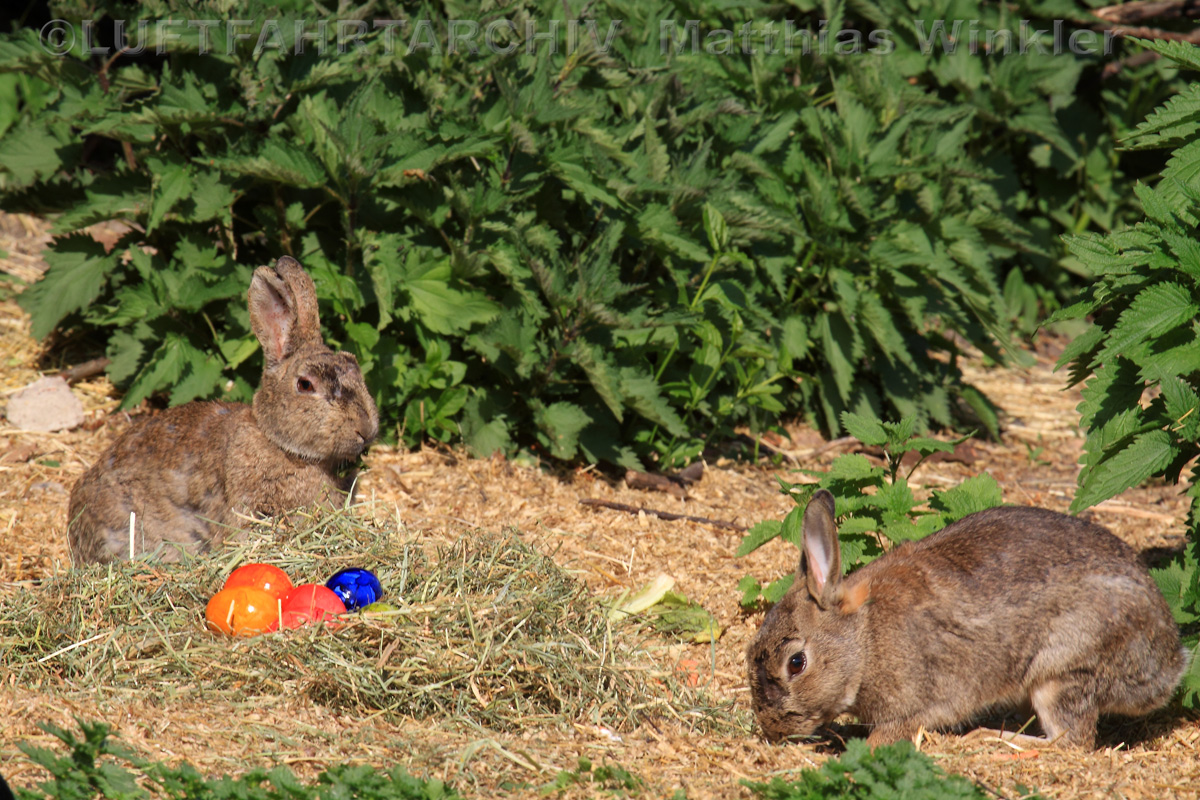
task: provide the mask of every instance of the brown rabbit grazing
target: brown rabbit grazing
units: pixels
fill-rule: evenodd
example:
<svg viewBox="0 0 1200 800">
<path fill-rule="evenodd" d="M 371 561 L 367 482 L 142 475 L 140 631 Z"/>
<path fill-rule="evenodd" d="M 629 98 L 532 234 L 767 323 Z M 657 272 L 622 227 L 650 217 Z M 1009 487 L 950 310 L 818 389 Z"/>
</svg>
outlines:
<svg viewBox="0 0 1200 800">
<path fill-rule="evenodd" d="M 272 266 L 256 268 L 248 294 L 251 326 L 263 349 L 265 362 L 261 383 L 251 405 L 222 402 L 194 402 L 175 407 L 135 425 L 121 435 L 74 485 L 69 504 L 68 539 L 74 563 L 103 562 L 130 557 L 130 512 L 135 512 L 134 550 L 174 562 L 185 552 L 197 554 L 222 541 L 238 513 L 277 515 L 314 502 L 340 506 L 354 487 L 356 462 L 379 431 L 377 411 L 353 354 L 331 351 L 322 341 L 314 283 L 295 259 L 284 256 Z"/>
<path fill-rule="evenodd" d="M 1040 508 L 999 507 L 972 514 L 917 542 L 906 542 L 843 579 L 832 495 L 823 489 L 814 495 L 804 512 L 802 555 L 794 584 L 768 614 L 746 653 L 753 708 L 768 740 L 810 734 L 842 713 L 852 714 L 872 730 L 867 741 L 874 745 L 913 737 L 921 727 L 935 729 L 959 725 L 990 708 L 1030 703 L 1048 740 L 1082 748 L 1093 748 L 1099 714 L 1139 715 L 1166 704 L 1185 670 L 1187 655 L 1163 596 L 1131 548 L 1105 529 L 1085 521 Z"/>
</svg>

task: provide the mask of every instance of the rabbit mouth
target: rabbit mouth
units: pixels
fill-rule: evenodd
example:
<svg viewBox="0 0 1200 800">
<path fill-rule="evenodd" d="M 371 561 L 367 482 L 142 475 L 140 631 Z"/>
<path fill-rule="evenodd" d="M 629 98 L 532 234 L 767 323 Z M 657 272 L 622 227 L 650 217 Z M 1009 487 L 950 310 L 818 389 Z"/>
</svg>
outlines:
<svg viewBox="0 0 1200 800">
<path fill-rule="evenodd" d="M 336 479 L 341 480 L 352 478 L 356 475 L 358 465 L 357 460 L 342 460 L 333 462 L 328 467 L 329 471 Z"/>
<path fill-rule="evenodd" d="M 812 736 L 820 726 L 820 721 L 811 715 L 797 712 L 783 711 L 774 715 L 774 719 L 760 721 L 764 736 L 770 743 L 783 743 L 806 737 Z"/>
</svg>

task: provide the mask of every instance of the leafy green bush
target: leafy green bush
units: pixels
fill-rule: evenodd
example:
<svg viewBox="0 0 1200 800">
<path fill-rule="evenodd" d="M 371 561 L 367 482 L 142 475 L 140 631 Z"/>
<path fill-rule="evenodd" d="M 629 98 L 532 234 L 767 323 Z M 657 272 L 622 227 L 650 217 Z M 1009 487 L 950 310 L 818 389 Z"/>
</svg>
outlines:
<svg viewBox="0 0 1200 800">
<path fill-rule="evenodd" d="M 821 480 L 811 484 L 792 484 L 779 479 L 782 491 L 792 497 L 797 506 L 782 520 L 764 520 L 748 531 L 735 554 L 741 558 L 777 538 L 801 548 L 803 511 L 813 493 L 822 487 L 834 495 L 838 517 L 842 564 L 846 570 L 865 564 L 884 554 L 884 537 L 892 544 L 921 538 L 968 514 L 1001 504 L 1001 488 L 987 472 L 971 478 L 948 490 L 934 490 L 929 501 L 930 511 L 916 511 L 918 505 L 907 480 L 926 458 L 936 452 L 950 452 L 969 436 L 947 442 L 915 435 L 916 423 L 911 417 L 894 424 L 848 413 L 843 418 L 844 427 L 865 446 L 883 448 L 885 467 L 874 466 L 864 454 L 847 454 L 836 457 L 828 471 L 799 470 Z M 790 573 L 764 586 L 750 575 L 737 584 L 742 594 L 741 605 L 749 609 L 761 600 L 775 604 L 793 583 L 794 575 Z M 919 458 L 901 475 L 904 456 L 914 451 Z"/>
<path fill-rule="evenodd" d="M 1184 632 L 1184 642 L 1195 649 L 1200 638 L 1200 469 L 1193 461 L 1200 453 L 1200 247 L 1196 232 L 1200 208 L 1200 82 L 1149 116 L 1125 145 L 1130 148 L 1173 148 L 1173 153 L 1156 187 L 1135 186 L 1148 218 L 1133 227 L 1104 236 L 1084 235 L 1068 238 L 1068 246 L 1097 276 L 1075 303 L 1059 311 L 1051 320 L 1092 318 L 1093 324 L 1063 352 L 1058 366 L 1070 365 L 1070 384 L 1083 383 L 1080 424 L 1088 431 L 1072 511 L 1082 510 L 1156 476 L 1177 483 L 1183 469 L 1191 464 L 1188 540 L 1182 554 L 1154 574 Z M 1200 51 L 1187 44 L 1146 42 L 1146 46 L 1193 70 L 1200 70 Z M 1193 708 L 1200 702 L 1200 658 L 1193 657 L 1190 672 L 1184 678 L 1184 703 Z"/>
<path fill-rule="evenodd" d="M 15 788 L 17 800 L 91 800 L 96 797 L 123 800 L 157 797 L 184 800 L 216 800 L 220 798 L 243 800 L 328 800 L 335 798 L 370 800 L 461 800 L 460 794 L 438 780 L 423 780 L 410 776 L 402 766 L 379 774 L 373 767 L 341 765 L 320 774 L 315 785 L 303 785 L 286 766 L 253 770 L 238 777 L 206 778 L 187 762 L 174 766 L 145 759 L 109 736 L 110 727 L 103 723 L 91 723 L 76 719 L 83 735 L 80 739 L 71 732 L 47 723 L 41 728 L 56 737 L 71 751 L 65 757 L 50 749 L 19 743 L 20 750 L 52 776 L 32 790 Z"/>
<path fill-rule="evenodd" d="M 455 1 L 339 7 L 338 17 L 426 20 L 399 32 L 369 27 L 360 46 L 336 47 L 336 25 L 314 31 L 320 12 L 307 2 L 99 2 L 86 11 L 94 19 L 177 19 L 164 55 L 114 56 L 49 56 L 28 29 L 0 38 L 0 72 L 29 76 L 20 113 L 0 140 L 5 207 L 56 215 L 47 277 L 21 297 L 39 339 L 56 330 L 104 343 L 127 408 L 164 391 L 172 404 L 203 397 L 247 398 L 255 385 L 254 348 L 243 299 L 252 266 L 289 252 L 314 273 L 328 338 L 358 355 L 388 427 L 406 441 L 463 439 L 479 455 L 533 445 L 554 458 L 601 460 L 628 466 L 688 460 L 711 438 L 743 425 L 760 432 L 784 413 L 803 411 L 832 432 L 844 412 L 916 418 L 919 429 L 969 412 L 994 430 L 995 414 L 955 365 L 962 340 L 1000 359 L 1011 327 L 1049 296 L 1021 275 L 1051 272 L 1057 233 L 1110 225 L 1132 204 L 1109 142 L 1138 99 L 1163 96 L 1171 86 L 1153 65 L 1117 74 L 1102 99 L 1080 83 L 1100 62 L 1067 54 L 993 57 L 921 46 L 935 19 L 976 19 L 996 28 L 1015 21 L 1008 9 L 947 0 L 913 11 L 901 0 L 847 9 L 841 5 L 609 0 L 587 6 L 596 36 L 581 26 L 577 49 L 521 46 L 520 35 L 502 27 L 494 41 L 512 53 L 448 47 L 451 19 L 487 26 L 496 15 Z M 769 53 L 766 27 L 788 14 L 803 28 L 895 30 L 892 54 Z M 723 55 L 678 45 L 660 21 L 701 19 L 703 31 L 738 30 Z M 519 31 L 530 22 L 543 34 L 573 10 L 557 0 L 519 0 L 502 11 Z M 264 50 L 225 27 L 187 27 L 185 21 L 236 17 L 258 34 L 268 18 L 280 23 Z M 110 252 L 80 231 L 107 218 L 133 225 Z M 317 39 L 295 54 L 295 22 Z M 54 15 L 79 23 L 81 10 L 55 2 Z M 159 43 L 154 24 L 147 26 L 147 52 Z"/>
<path fill-rule="evenodd" d="M 846 752 L 839 758 L 829 759 L 819 768 L 800 772 L 800 780 L 791 783 L 778 777 L 767 783 L 742 782 L 758 797 L 768 800 L 889 800 L 893 798 L 921 798 L 925 800 L 988 800 L 995 796 L 961 775 L 948 775 L 936 765 L 932 758 L 916 750 L 910 741 L 872 748 L 862 738 L 848 741 Z M 1018 798 L 1030 800 L 1041 795 L 1017 786 Z"/>
<path fill-rule="evenodd" d="M 90 800 L 97 797 L 115 800 L 135 800 L 153 797 L 199 800 L 234 798 L 241 800 L 332 800 L 461 800 L 461 795 L 441 781 L 413 778 L 401 766 L 382 773 L 369 766 L 336 766 L 318 776 L 315 786 L 301 783 L 287 767 L 251 771 L 240 776 L 207 779 L 186 762 L 173 766 L 147 760 L 111 737 L 108 725 L 77 720 L 83 737 L 53 725 L 42 726 L 68 748 L 69 755 L 60 755 L 50 749 L 19 743 L 20 750 L 52 776 L 33 790 L 16 788 L 17 800 Z M 802 770 L 796 783 L 777 778 L 768 783 L 741 782 L 755 795 L 768 800 L 818 800 L 917 797 L 935 800 L 990 798 L 964 776 L 948 775 L 908 741 L 872 749 L 862 739 L 848 741 L 846 754 L 827 761 L 818 769 Z M 618 764 L 596 765 L 581 757 L 576 769 L 560 771 L 552 782 L 535 789 L 542 796 L 561 794 L 582 786 L 612 797 L 637 797 L 645 792 L 644 782 Z M 535 787 L 525 785 L 507 787 L 519 793 L 533 791 Z M 1039 797 L 1018 787 L 1022 800 Z M 672 796 L 686 797 L 681 789 Z"/>
<path fill-rule="evenodd" d="M 638 796 L 644 787 L 642 780 L 629 772 L 618 764 L 602 764 L 595 767 L 591 760 L 585 757 L 579 757 L 576 770 L 560 770 L 552 782 L 542 787 L 538 792 L 541 796 L 560 795 L 580 786 L 592 789 L 593 793 L 616 798 Z"/>
</svg>

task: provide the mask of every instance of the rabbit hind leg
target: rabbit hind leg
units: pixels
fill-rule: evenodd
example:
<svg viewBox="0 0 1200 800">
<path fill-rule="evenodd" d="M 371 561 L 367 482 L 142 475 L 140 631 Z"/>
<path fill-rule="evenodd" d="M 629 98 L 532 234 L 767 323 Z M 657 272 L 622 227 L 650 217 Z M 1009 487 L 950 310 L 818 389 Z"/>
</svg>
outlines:
<svg viewBox="0 0 1200 800">
<path fill-rule="evenodd" d="M 1084 679 L 1065 676 L 1045 681 L 1031 689 L 1030 699 L 1048 743 L 1053 743 L 1072 748 L 1090 750 L 1095 748 L 1096 726 L 1099 714 L 1094 688 Z"/>
</svg>

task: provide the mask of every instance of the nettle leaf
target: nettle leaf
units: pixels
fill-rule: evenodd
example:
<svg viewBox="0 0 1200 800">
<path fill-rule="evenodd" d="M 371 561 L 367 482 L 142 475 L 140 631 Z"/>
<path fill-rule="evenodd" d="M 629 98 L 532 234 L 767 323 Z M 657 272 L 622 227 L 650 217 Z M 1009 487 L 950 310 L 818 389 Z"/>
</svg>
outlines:
<svg viewBox="0 0 1200 800">
<path fill-rule="evenodd" d="M 853 336 L 847 323 L 840 314 L 822 313 L 818 318 L 815 328 L 816 335 L 821 339 L 828 369 L 833 378 L 841 399 L 847 402 L 852 394 L 852 385 L 855 372 L 853 357 Z"/>
<path fill-rule="evenodd" d="M 1197 564 L 1189 559 L 1173 559 L 1164 567 L 1152 569 L 1151 573 L 1173 613 L 1176 622 L 1181 625 L 1189 625 L 1200 620 L 1200 607 L 1197 607 L 1191 591 L 1191 584 L 1197 569 Z"/>
<path fill-rule="evenodd" d="M 803 517 L 804 507 L 797 506 L 790 511 L 785 517 L 780 528 L 779 535 L 783 540 L 792 544 L 797 547 L 801 547 L 803 540 Z"/>
<path fill-rule="evenodd" d="M 1155 430 L 1137 435 L 1129 445 L 1121 449 L 1106 453 L 1104 458 L 1082 478 L 1079 489 L 1070 510 L 1075 513 L 1117 495 L 1123 491 L 1139 484 L 1165 469 L 1174 459 L 1178 451 L 1167 431 Z"/>
<path fill-rule="evenodd" d="M 153 393 L 178 383 L 185 370 L 194 361 L 204 362 L 204 355 L 196 350 L 186 339 L 176 334 L 168 334 L 164 341 L 151 356 L 132 381 L 121 403 L 121 409 L 134 408 Z"/>
<path fill-rule="evenodd" d="M 709 203 L 705 203 L 702 210 L 703 225 L 710 245 L 714 253 L 721 253 L 727 248 L 729 241 L 729 235 L 727 222 L 721 212 Z"/>
<path fill-rule="evenodd" d="M 668 207 L 658 204 L 650 204 L 637 217 L 636 222 L 639 236 L 650 243 L 658 245 L 670 252 L 696 262 L 708 262 L 709 255 L 702 247 L 682 232 L 677 218 Z"/>
<path fill-rule="evenodd" d="M 620 199 L 598 184 L 592 174 L 581 165 L 568 160 L 557 157 L 551 163 L 551 171 L 568 186 L 578 192 L 587 200 L 598 202 L 611 208 L 620 208 L 622 204 Z"/>
<path fill-rule="evenodd" d="M 45 125 L 26 120 L 0 139 L 0 165 L 18 186 L 28 186 L 40 178 L 46 178 L 52 175 L 64 165 L 58 151 L 60 143 Z"/>
<path fill-rule="evenodd" d="M 619 423 L 624 421 L 620 373 L 610 359 L 600 348 L 585 341 L 576 341 L 566 354 L 582 368 L 592 386 Z"/>
<path fill-rule="evenodd" d="M 1056 371 L 1072 362 L 1079 361 L 1084 369 L 1089 370 L 1093 367 L 1095 355 L 1107 331 L 1097 325 L 1092 325 L 1084 332 L 1073 339 L 1064 349 L 1055 366 Z"/>
<path fill-rule="evenodd" d="M 1200 187 L 1200 137 L 1181 147 L 1173 153 L 1161 175 L 1161 179 L 1155 190 L 1175 209 L 1177 214 L 1191 225 L 1198 224 L 1198 215 L 1194 210 L 1196 206 L 1194 195 Z"/>
<path fill-rule="evenodd" d="M 793 572 L 784 576 L 770 583 L 762 592 L 763 599 L 768 603 L 773 604 L 778 603 L 794 583 L 795 576 Z"/>
<path fill-rule="evenodd" d="M 118 266 L 117 253 L 105 253 L 104 246 L 89 236 L 77 235 L 58 240 L 44 254 L 49 267 L 43 278 L 18 295 L 18 304 L 32 316 L 31 335 L 40 340 L 45 338 L 67 315 L 85 308 L 98 297 L 108 275 Z"/>
<path fill-rule="evenodd" d="M 1135 266 L 1132 259 L 1123 254 L 1122 249 L 1118 244 L 1110 239 L 1091 233 L 1085 233 L 1073 236 L 1064 236 L 1063 240 L 1070 252 L 1079 259 L 1090 272 L 1096 275 L 1127 272 Z"/>
<path fill-rule="evenodd" d="M 1134 344 L 1158 337 L 1193 319 L 1200 310 L 1191 293 L 1178 283 L 1161 283 L 1149 287 L 1140 292 L 1121 315 L 1106 341 L 1104 348 L 1098 357 L 1100 361 L 1106 361 L 1117 355 L 1121 355 Z"/>
<path fill-rule="evenodd" d="M 882 422 L 887 438 L 886 445 L 890 452 L 898 454 L 903 452 L 907 444 L 914 434 L 916 427 L 916 418 L 908 417 L 896 422 Z"/>
<path fill-rule="evenodd" d="M 1185 41 L 1161 40 L 1151 40 L 1134 37 L 1129 37 L 1141 45 L 1186 68 L 1194 70 L 1200 70 L 1200 56 L 1195 45 Z"/>
<path fill-rule="evenodd" d="M 911 528 L 911 516 L 916 503 L 915 498 L 906 481 L 901 478 L 891 483 L 885 483 L 878 487 L 875 497 L 875 503 L 882 513 L 881 518 L 886 526 L 901 522 L 905 523 L 905 527 Z M 889 532 L 889 538 L 896 539 Z"/>
<path fill-rule="evenodd" d="M 111 381 L 119 386 L 136 373 L 141 363 L 145 350 L 145 342 L 152 335 L 147 325 L 140 323 L 133 326 L 132 330 L 119 330 L 110 338 L 106 353 L 110 360 L 105 372 Z"/>
<path fill-rule="evenodd" d="M 1081 391 L 1082 400 L 1077 407 L 1081 417 L 1081 424 L 1086 428 L 1102 427 L 1114 415 L 1138 406 L 1138 402 L 1144 391 L 1144 386 L 1138 379 L 1138 370 L 1134 363 L 1124 358 L 1117 358 L 1102 365 L 1094 374 Z"/>
<path fill-rule="evenodd" d="M 977 387 L 972 384 L 964 383 L 958 387 L 958 396 L 974 414 L 977 420 L 982 423 L 989 436 L 994 440 L 999 440 L 1000 434 L 999 408 Z"/>
<path fill-rule="evenodd" d="M 737 591 L 742 594 L 738 604 L 745 609 L 751 609 L 757 602 L 762 593 L 763 588 L 759 581 L 747 574 L 737 583 Z"/>
<path fill-rule="evenodd" d="M 200 170 L 193 167 L 189 172 L 190 185 L 174 205 L 174 209 L 181 218 L 189 222 L 206 222 L 219 219 L 227 225 L 231 224 L 232 210 L 236 197 L 233 188 L 226 184 L 219 172 L 212 170 Z"/>
<path fill-rule="evenodd" d="M 171 390 L 169 398 L 170 405 L 179 405 L 203 397 L 211 396 L 222 378 L 223 366 L 221 360 L 211 354 L 207 354 L 194 349 L 184 353 L 186 363 L 182 377 Z"/>
<path fill-rule="evenodd" d="M 789 316 L 784 320 L 781 330 L 781 339 L 784 349 L 781 359 L 804 359 L 808 353 L 810 346 L 808 325 L 800 316 Z"/>
<path fill-rule="evenodd" d="M 851 412 L 844 412 L 841 418 L 843 426 L 849 435 L 853 436 L 865 445 L 872 446 L 881 446 L 888 442 L 888 436 L 882 424 L 876 419 Z"/>
<path fill-rule="evenodd" d="M 1179 439 L 1186 441 L 1194 441 L 1200 429 L 1200 397 L 1193 387 L 1175 375 L 1168 375 L 1161 378 L 1160 385 L 1167 415 L 1171 421 L 1170 430 Z"/>
<path fill-rule="evenodd" d="M 925 437 L 915 437 L 904 440 L 904 448 L 897 448 L 897 452 L 915 451 L 924 456 L 937 452 L 953 452 L 956 446 L 956 441 L 946 441 Z M 961 438 L 958 442 L 965 440 Z"/>
<path fill-rule="evenodd" d="M 557 402 L 543 408 L 534 416 L 542 435 L 538 437 L 549 449 L 552 456 L 563 459 L 569 459 L 574 457 L 578 448 L 580 432 L 592 422 L 592 418 L 581 407 L 565 402 Z"/>
<path fill-rule="evenodd" d="M 1193 279 L 1196 283 L 1200 283 L 1200 243 L 1192 236 L 1179 232 L 1175 223 L 1169 221 L 1159 233 L 1160 238 L 1165 242 L 1176 259 L 1175 266 Z"/>
<path fill-rule="evenodd" d="M 945 491 L 934 491 L 929 505 L 941 512 L 945 524 L 958 520 L 970 514 L 1000 505 L 1002 501 L 1002 491 L 996 480 L 990 474 L 984 473 L 963 481 L 957 486 Z"/>
<path fill-rule="evenodd" d="M 473 291 L 464 291 L 451 287 L 451 264 L 449 259 L 421 264 L 407 264 L 408 268 L 398 283 L 410 295 L 412 309 L 426 326 L 435 333 L 448 334 L 469 329 L 475 325 L 488 322 L 499 314 L 501 308 L 481 293 Z"/>
<path fill-rule="evenodd" d="M 663 426 L 670 435 L 677 436 L 687 436 L 687 425 L 662 394 L 654 377 L 635 368 L 625 367 L 620 370 L 622 394 L 626 405 L 640 415 L 654 423 Z"/>
<path fill-rule="evenodd" d="M 868 458 L 861 454 L 854 453 L 839 456 L 834 460 L 828 473 L 829 477 L 842 480 L 853 481 L 868 480 L 881 477 L 883 473 L 883 468 L 874 466 Z"/>
<path fill-rule="evenodd" d="M 1164 197 L 1143 183 L 1139 182 L 1134 185 L 1134 193 L 1142 203 L 1143 209 L 1149 218 L 1164 225 L 1170 225 L 1174 220 L 1173 207 Z"/>
<path fill-rule="evenodd" d="M 507 416 L 499 413 L 495 404 L 486 392 L 475 392 L 464 405 L 461 426 L 464 443 L 476 457 L 487 458 L 496 453 L 509 453 L 513 447 Z"/>
<path fill-rule="evenodd" d="M 749 530 L 735 552 L 735 557 L 743 557 L 748 555 L 779 536 L 782 530 L 783 524 L 780 520 L 767 519 L 758 523 Z"/>
<path fill-rule="evenodd" d="M 84 190 L 85 200 L 72 206 L 55 220 L 52 232 L 57 233 L 72 232 L 99 222 L 112 219 L 123 219 L 136 222 L 145 214 L 150 205 L 150 183 L 143 181 L 142 176 L 117 173 L 99 177 Z"/>
<path fill-rule="evenodd" d="M 263 144 L 257 156 L 246 158 L 195 158 L 196 163 L 226 172 L 253 177 L 260 180 L 298 187 L 316 187 L 326 184 L 328 177 L 320 161 L 308 152 L 283 139 L 273 138 Z"/>
<path fill-rule="evenodd" d="M 174 160 L 162 159 L 149 159 L 148 164 L 155 174 L 147 229 L 147 233 L 152 232 L 179 201 L 193 191 L 193 187 L 188 166 L 179 159 Z"/>
</svg>

